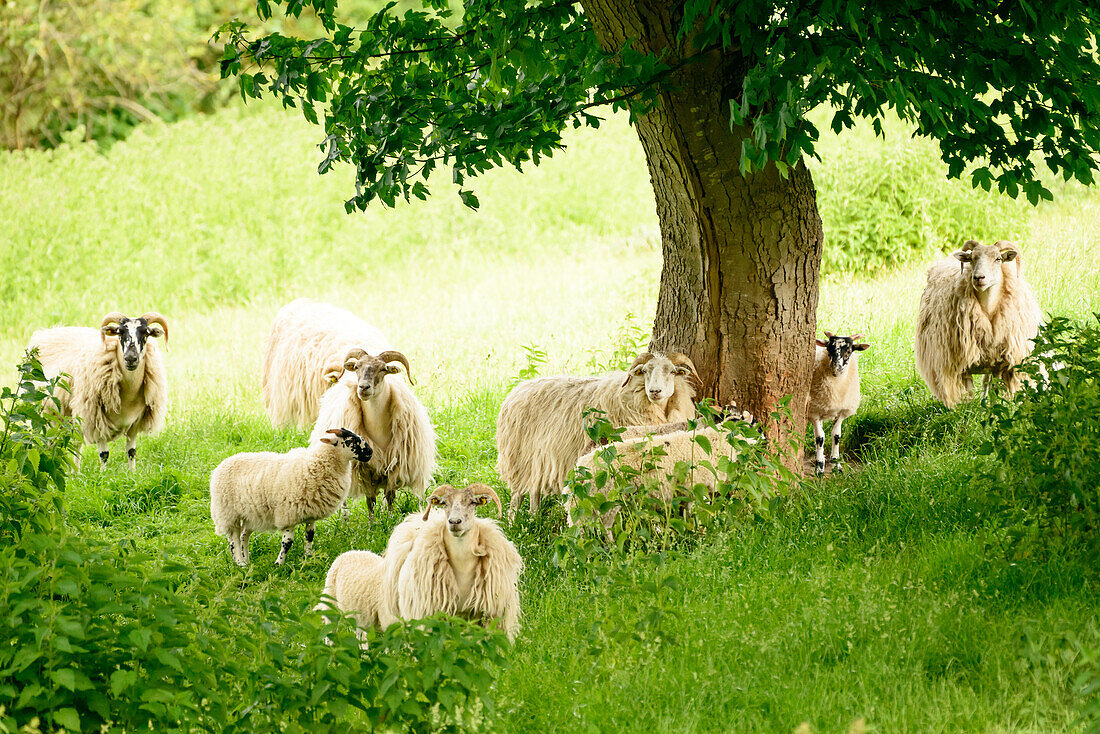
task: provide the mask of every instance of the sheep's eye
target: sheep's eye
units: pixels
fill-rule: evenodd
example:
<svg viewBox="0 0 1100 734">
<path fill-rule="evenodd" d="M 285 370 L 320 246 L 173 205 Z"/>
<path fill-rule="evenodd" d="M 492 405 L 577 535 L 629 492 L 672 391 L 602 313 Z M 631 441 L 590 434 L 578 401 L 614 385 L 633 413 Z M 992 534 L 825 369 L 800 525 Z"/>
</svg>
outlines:
<svg viewBox="0 0 1100 734">
<path fill-rule="evenodd" d="M 688 372 L 687 368 L 683 367 L 679 367 L 675 370 L 675 374 L 680 375 L 686 375 L 689 373 Z"/>
</svg>

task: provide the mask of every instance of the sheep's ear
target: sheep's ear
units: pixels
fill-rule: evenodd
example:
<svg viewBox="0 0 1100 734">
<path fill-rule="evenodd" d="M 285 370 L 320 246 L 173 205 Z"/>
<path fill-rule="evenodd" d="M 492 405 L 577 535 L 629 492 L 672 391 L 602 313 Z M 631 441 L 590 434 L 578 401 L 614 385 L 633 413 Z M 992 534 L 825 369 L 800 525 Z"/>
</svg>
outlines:
<svg viewBox="0 0 1100 734">
<path fill-rule="evenodd" d="M 330 365 L 323 368 L 322 373 L 323 379 L 330 384 L 335 384 L 342 375 L 345 369 L 343 365 Z"/>
<path fill-rule="evenodd" d="M 164 329 L 158 324 L 152 324 L 148 326 L 149 337 L 150 336 L 158 338 L 163 338 L 165 334 Z"/>
<path fill-rule="evenodd" d="M 391 374 L 396 374 L 401 372 L 401 368 L 393 364 L 387 364 L 384 369 L 386 373 Z"/>
<path fill-rule="evenodd" d="M 350 358 L 343 364 L 343 369 L 350 372 L 356 372 L 358 365 L 358 360 L 354 358 Z"/>
<path fill-rule="evenodd" d="M 862 351 L 867 349 L 870 345 L 866 343 L 859 343 L 851 345 L 854 351 Z"/>
<path fill-rule="evenodd" d="M 1002 260 L 1005 262 L 1009 262 L 1014 260 L 1017 255 L 1017 251 L 1012 249 L 1006 249 L 1001 251 L 1000 255 Z"/>
<path fill-rule="evenodd" d="M 327 444 L 331 446 L 336 446 L 337 441 L 330 437 L 326 436 L 320 438 L 319 441 L 323 443 Z"/>
<path fill-rule="evenodd" d="M 828 342 L 824 340 L 820 339 L 815 339 L 815 341 L 816 345 L 822 347 L 827 347 L 828 346 Z"/>
<path fill-rule="evenodd" d="M 972 261 L 972 252 L 960 250 L 952 253 L 952 257 L 956 259 L 961 263 L 968 263 Z"/>
</svg>

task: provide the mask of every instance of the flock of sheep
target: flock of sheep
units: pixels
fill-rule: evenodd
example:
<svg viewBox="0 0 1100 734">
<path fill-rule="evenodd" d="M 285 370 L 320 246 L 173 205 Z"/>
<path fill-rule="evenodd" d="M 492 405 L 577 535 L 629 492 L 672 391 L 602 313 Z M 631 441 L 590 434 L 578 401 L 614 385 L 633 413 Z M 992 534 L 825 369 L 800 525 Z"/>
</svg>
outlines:
<svg viewBox="0 0 1100 734">
<path fill-rule="evenodd" d="M 241 453 L 225 459 L 210 475 L 211 515 L 216 533 L 227 539 L 234 562 L 249 564 L 249 537 L 255 532 L 282 531 L 278 564 L 284 563 L 298 525 L 305 526 L 305 555 L 311 554 L 315 523 L 362 496 L 372 515 L 379 492 L 391 508 L 399 488 L 422 498 L 436 469 L 436 437 L 428 413 L 414 393 L 409 360 L 374 327 L 342 308 L 301 298 L 278 311 L 264 352 L 262 398 L 272 424 L 312 427 L 308 445 L 285 453 Z M 590 377 L 556 376 L 523 381 L 504 399 L 497 425 L 498 473 L 511 490 L 510 517 L 526 496 L 533 513 L 544 496 L 559 494 L 574 466 L 594 468 L 597 449 L 584 433 L 585 409 L 601 409 L 613 425 L 626 428 L 615 447 L 620 461 L 638 463 L 652 441 L 661 440 L 666 451 L 657 472 L 665 472 L 664 496 L 674 491 L 672 469 L 678 460 L 690 457 L 699 431 L 711 431 L 710 445 L 737 458 L 717 431 L 694 427 L 697 372 L 691 360 L 682 353 L 641 353 L 628 370 Z M 322 596 L 365 628 L 445 612 L 497 625 L 514 639 L 520 618 L 518 585 L 524 562 L 495 520 L 476 517 L 476 507 L 491 501 L 502 510 L 497 492 L 483 483 L 462 488 L 440 485 L 428 498 L 426 510 L 409 515 L 392 532 L 383 555 L 356 549 L 338 555 L 328 572 Z M 1021 382 L 1016 366 L 1030 352 L 1040 319 L 1039 307 L 1023 275 L 1018 248 L 1004 240 L 988 247 L 971 240 L 951 257 L 930 267 L 917 321 L 915 354 L 918 370 L 936 398 L 953 407 L 972 386 L 973 373 L 999 377 L 1011 393 Z M 38 331 L 30 338 L 49 377 L 67 373 L 70 387 L 58 396 L 61 413 L 80 417 L 85 442 L 97 445 L 102 463 L 108 463 L 110 442 L 125 434 L 129 467 L 134 468 L 137 436 L 163 427 L 168 386 L 159 349 L 150 338 L 168 340 L 167 320 L 155 312 L 133 319 L 116 312 L 105 316 L 100 328 L 64 327 Z M 839 470 L 840 425 L 860 406 L 858 353 L 868 347 L 859 334 L 839 337 L 828 332 L 817 342 L 808 413 L 816 435 L 816 472 L 825 472 L 823 422 L 833 421 L 830 461 Z M 714 475 L 694 470 L 692 479 L 713 488 Z"/>
</svg>

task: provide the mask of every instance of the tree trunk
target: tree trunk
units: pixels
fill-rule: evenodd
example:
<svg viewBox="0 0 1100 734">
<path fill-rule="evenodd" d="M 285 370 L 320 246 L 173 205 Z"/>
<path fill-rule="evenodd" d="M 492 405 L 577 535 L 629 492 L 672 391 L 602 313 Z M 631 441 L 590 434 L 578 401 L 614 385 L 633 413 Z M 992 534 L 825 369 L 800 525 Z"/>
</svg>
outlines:
<svg viewBox="0 0 1100 734">
<path fill-rule="evenodd" d="M 664 263 L 651 349 L 684 351 L 694 360 L 703 383 L 701 397 L 713 397 L 722 405 L 732 402 L 765 420 L 782 397 L 791 394 L 790 425 L 770 425 L 769 434 L 774 440 L 803 433 L 813 359 L 818 285 L 823 235 L 811 175 L 801 161 L 784 178 L 774 164 L 743 177 L 739 171 L 741 145 L 752 129 L 730 127 L 729 100 L 739 95 L 746 65 L 736 52 L 711 52 L 682 65 L 663 83 L 657 109 L 635 120 L 653 184 L 663 243 Z M 604 49 L 616 50 L 632 37 L 638 49 L 659 54 L 673 65 L 692 52 L 674 42 L 679 20 L 668 6 L 651 0 L 581 0 Z"/>
</svg>

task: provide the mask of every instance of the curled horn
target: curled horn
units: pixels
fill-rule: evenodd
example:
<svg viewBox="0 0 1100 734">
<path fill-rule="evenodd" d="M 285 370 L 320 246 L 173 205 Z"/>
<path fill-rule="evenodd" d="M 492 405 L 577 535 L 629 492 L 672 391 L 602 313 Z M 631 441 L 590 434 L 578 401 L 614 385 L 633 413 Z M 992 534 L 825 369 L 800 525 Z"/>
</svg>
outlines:
<svg viewBox="0 0 1100 734">
<path fill-rule="evenodd" d="M 101 330 L 111 323 L 119 324 L 126 318 L 125 315 L 120 312 L 111 312 L 104 317 L 100 328 Z"/>
<path fill-rule="evenodd" d="M 502 515 L 502 504 L 496 492 L 490 487 L 483 483 L 475 483 L 466 487 L 476 496 L 486 496 L 494 501 L 498 509 L 498 516 Z"/>
<path fill-rule="evenodd" d="M 697 383 L 696 387 L 702 386 L 701 379 L 693 362 L 688 355 L 681 352 L 672 352 L 667 355 L 674 365 L 687 367 Z"/>
<path fill-rule="evenodd" d="M 398 361 L 404 365 L 409 382 L 412 385 L 416 385 L 411 376 L 411 370 L 406 357 L 400 352 L 391 350 L 381 352 L 377 357 L 384 362 Z"/>
<path fill-rule="evenodd" d="M 634 369 L 645 364 L 653 358 L 653 354 L 647 351 L 639 354 L 631 365 L 627 371 L 627 375 L 622 385 L 624 388 L 633 374 Z"/>
<path fill-rule="evenodd" d="M 427 521 L 432 507 L 432 499 L 438 496 L 441 496 L 447 492 L 453 490 L 453 486 L 449 484 L 439 485 L 427 498 L 427 506 L 422 517 L 422 521 Z"/>
<path fill-rule="evenodd" d="M 151 324 L 154 323 L 158 324 L 164 329 L 164 343 L 167 347 L 168 339 L 168 326 L 164 316 L 157 312 L 148 312 L 141 317 Z"/>
<path fill-rule="evenodd" d="M 346 365 L 349 360 L 354 359 L 358 360 L 367 355 L 367 352 L 361 348 L 357 347 L 350 348 L 343 359 L 344 368 L 347 369 Z"/>
</svg>

